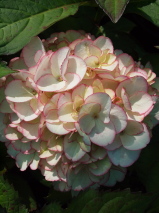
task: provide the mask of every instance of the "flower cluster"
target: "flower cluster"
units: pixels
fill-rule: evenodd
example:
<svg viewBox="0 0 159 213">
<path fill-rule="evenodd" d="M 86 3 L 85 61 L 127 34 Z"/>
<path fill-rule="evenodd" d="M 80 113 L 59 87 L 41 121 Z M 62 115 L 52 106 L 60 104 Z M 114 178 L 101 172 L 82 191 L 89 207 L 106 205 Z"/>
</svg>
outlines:
<svg viewBox="0 0 159 213">
<path fill-rule="evenodd" d="M 101 185 L 112 186 L 118 181 L 122 181 L 126 173 L 126 168 L 135 162 L 138 158 L 142 149 L 150 142 L 151 132 L 151 128 L 158 122 L 158 118 L 152 118 L 156 113 L 156 109 L 155 105 L 158 104 L 158 80 L 148 64 L 144 68 L 141 64 L 134 61 L 131 56 L 119 50 L 114 50 L 111 40 L 107 37 L 101 36 L 96 39 L 91 34 L 86 34 L 82 31 L 75 31 L 71 30 L 64 33 L 54 33 L 49 39 L 45 40 L 35 37 L 23 48 L 20 57 L 15 58 L 10 61 L 9 67 L 18 72 L 1 79 L 0 85 L 1 99 L 0 111 L 1 121 L 1 141 L 5 142 L 9 155 L 14 158 L 18 167 L 23 171 L 29 167 L 33 170 L 40 169 L 46 180 L 54 182 L 54 188 L 62 191 L 73 190 L 80 191 L 90 186 L 97 187 Z"/>
</svg>

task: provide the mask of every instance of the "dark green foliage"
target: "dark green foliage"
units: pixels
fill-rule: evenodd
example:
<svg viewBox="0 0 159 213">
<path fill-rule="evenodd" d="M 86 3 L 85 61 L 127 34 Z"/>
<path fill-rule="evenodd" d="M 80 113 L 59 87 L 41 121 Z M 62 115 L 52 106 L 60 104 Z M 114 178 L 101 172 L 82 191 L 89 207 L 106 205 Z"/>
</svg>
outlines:
<svg viewBox="0 0 159 213">
<path fill-rule="evenodd" d="M 128 4 L 129 0 L 119 0 L 121 1 L 117 0 L 96 0 L 96 1 L 105 12 L 115 24 L 118 20 L 119 20 L 123 13 L 127 4 Z"/>
<path fill-rule="evenodd" d="M 28 211 L 26 207 L 21 203 L 21 199 L 20 198 L 17 191 L 15 191 L 15 190 L 12 185 L 11 185 L 4 179 L 2 175 L 0 177 L 0 205 L 4 208 L 6 209 L 7 213 L 28 213 Z M 5 212 L 4 209 L 3 211 Z"/>
<path fill-rule="evenodd" d="M 73 198 L 71 202 L 66 209 L 64 209 L 60 208 L 60 205 L 56 203 L 52 203 L 46 206 L 42 209 L 41 213 L 50 212 L 54 213 L 55 209 L 57 213 L 75 213 L 73 212 L 80 213 L 86 213 L 88 212 L 95 213 L 146 213 L 157 212 L 159 206 L 155 203 L 159 201 L 159 194 L 143 194 L 139 192 L 137 193 L 131 193 L 129 189 L 122 191 L 116 191 L 112 192 L 108 191 L 104 192 L 99 192 L 95 190 L 89 190 L 85 192 L 81 192 L 77 197 Z"/>
<path fill-rule="evenodd" d="M 5 65 L 8 64 L 3 61 L 1 61 L 0 64 L 0 78 L 9 74 L 14 73 L 14 71 L 10 69 L 10 68 Z"/>
<path fill-rule="evenodd" d="M 67 17 L 67 16 L 75 14 L 77 11 L 79 6 L 88 2 L 88 0 L 66 0 L 68 1 L 60 0 L 56 1 L 52 0 L 45 0 L 45 4 L 43 0 L 14 0 L 16 1 L 8 0 L 0 0 L 0 6 L 1 10 L 0 17 L 0 55 L 5 54 L 12 54 L 16 52 L 29 42 L 32 37 L 38 34 L 46 29 L 50 26 L 58 21 Z"/>
</svg>

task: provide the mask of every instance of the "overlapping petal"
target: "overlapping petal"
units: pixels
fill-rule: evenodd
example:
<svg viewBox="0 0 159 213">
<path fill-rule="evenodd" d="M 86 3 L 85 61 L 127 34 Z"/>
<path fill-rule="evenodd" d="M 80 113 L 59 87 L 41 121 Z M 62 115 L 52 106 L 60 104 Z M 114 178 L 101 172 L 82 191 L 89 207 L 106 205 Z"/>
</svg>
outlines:
<svg viewBox="0 0 159 213">
<path fill-rule="evenodd" d="M 1 96 L 0 111 L 1 124 L 0 133 L 0 138 L 5 144 L 7 148 L 7 152 L 14 160 L 22 172 L 29 167 L 33 170 L 39 169 L 47 181 L 55 182 L 54 188 L 61 191 L 66 191 L 73 190 L 78 191 L 83 190 L 92 185 L 95 188 L 101 185 L 108 186 L 112 186 L 123 180 L 126 173 L 126 168 L 134 163 L 138 158 L 142 149 L 145 148 L 150 141 L 151 135 L 151 128 L 159 122 L 158 98 L 159 92 L 158 80 L 149 65 L 142 66 L 140 62 L 135 62 L 131 56 L 119 50 L 114 50 L 113 44 L 109 38 L 102 36 L 95 39 L 92 35 L 79 31 L 70 30 L 70 31 L 58 33 L 53 33 L 49 39 L 41 41 L 39 37 L 34 37 L 23 49 L 20 57 L 12 59 L 9 65 L 11 69 L 17 70 L 17 73 L 9 75 L 2 79 L 0 83 L 0 92 Z"/>
</svg>

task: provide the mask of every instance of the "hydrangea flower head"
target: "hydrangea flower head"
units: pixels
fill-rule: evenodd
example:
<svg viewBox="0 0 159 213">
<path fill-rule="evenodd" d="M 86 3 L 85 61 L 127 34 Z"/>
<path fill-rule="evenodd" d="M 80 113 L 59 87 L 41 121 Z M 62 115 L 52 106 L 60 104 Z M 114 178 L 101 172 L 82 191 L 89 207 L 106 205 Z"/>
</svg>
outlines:
<svg viewBox="0 0 159 213">
<path fill-rule="evenodd" d="M 54 33 L 46 40 L 35 37 L 24 47 L 20 56 L 11 60 L 9 65 L 11 69 L 17 70 L 17 72 L 9 75 L 2 79 L 0 83 L 0 90 L 3 96 L 0 106 L 1 126 L 1 140 L 5 143 L 9 155 L 14 158 L 18 167 L 23 171 L 30 167 L 32 170 L 39 169 L 47 181 L 53 182 L 55 189 L 63 191 L 74 190 L 78 191 L 83 190 L 90 186 L 97 187 L 101 185 L 108 186 L 113 186 L 119 181 L 123 180 L 126 173 L 126 168 L 133 164 L 138 158 L 142 149 L 150 142 L 152 127 L 158 123 L 159 116 L 157 116 L 158 108 L 159 82 L 149 65 L 143 66 L 138 62 L 135 62 L 131 56 L 118 50 L 114 50 L 113 44 L 109 38 L 102 36 L 97 38 L 82 31 L 77 31 L 71 30 L 66 32 Z"/>
</svg>

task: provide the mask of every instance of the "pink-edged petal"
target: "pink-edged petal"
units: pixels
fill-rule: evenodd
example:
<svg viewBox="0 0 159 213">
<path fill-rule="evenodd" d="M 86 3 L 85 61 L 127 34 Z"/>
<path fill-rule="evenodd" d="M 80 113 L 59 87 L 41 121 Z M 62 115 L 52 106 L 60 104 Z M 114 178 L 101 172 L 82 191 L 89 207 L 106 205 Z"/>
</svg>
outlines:
<svg viewBox="0 0 159 213">
<path fill-rule="evenodd" d="M 64 121 L 63 127 L 68 131 L 71 132 L 76 130 L 75 126 L 75 122 L 69 122 L 65 123 Z"/>
<path fill-rule="evenodd" d="M 116 61 L 112 62 L 114 63 L 108 64 L 103 64 L 105 63 L 101 64 L 100 68 L 97 68 L 98 71 L 103 71 L 107 70 L 108 71 L 113 71 L 115 69 L 118 64 L 118 62 Z"/>
<path fill-rule="evenodd" d="M 68 56 L 70 52 L 70 51 L 69 47 L 64 47 L 62 48 L 61 48 L 55 52 L 53 54 L 50 60 L 51 64 L 51 69 L 52 75 L 56 78 L 60 76 L 61 76 L 61 67 L 64 61 Z"/>
<path fill-rule="evenodd" d="M 84 61 L 80 58 L 76 56 L 69 56 L 68 64 L 67 69 L 67 73 L 73 73 L 77 74 L 80 78 L 80 80 L 82 80 L 86 72 L 87 68 L 87 67 Z"/>
<path fill-rule="evenodd" d="M 36 153 L 35 152 L 34 157 L 30 165 L 30 167 L 32 170 L 36 170 L 38 167 L 38 166 L 40 159 L 38 153 Z"/>
<path fill-rule="evenodd" d="M 144 129 L 143 128 L 143 132 L 139 134 L 135 135 L 121 134 L 120 138 L 121 138 L 122 143 L 125 148 L 129 150 L 139 150 L 147 146 L 147 145 L 150 141 L 150 134 L 145 124 L 142 124 Z"/>
<path fill-rule="evenodd" d="M 102 73 L 102 72 L 97 73 L 100 78 L 107 79 L 114 80 L 114 76 L 111 74 L 106 72 L 106 69 L 105 71 L 104 69 L 105 72 Z M 101 71 L 102 71 L 102 70 L 101 69 Z"/>
<path fill-rule="evenodd" d="M 58 114 L 57 109 L 53 109 L 49 111 L 48 111 L 47 115 L 45 117 L 46 122 L 48 123 L 52 123 L 59 122 Z"/>
<path fill-rule="evenodd" d="M 74 111 L 73 107 L 73 103 L 72 102 L 68 102 L 68 103 L 63 104 L 58 110 L 59 121 L 60 120 L 64 122 L 73 122 L 77 121 L 72 117 Z"/>
<path fill-rule="evenodd" d="M 81 84 L 75 88 L 72 93 L 72 99 L 74 100 L 77 95 L 84 99 L 85 99 L 89 96 L 93 94 L 93 88 L 91 86 L 87 86 L 83 84 Z"/>
<path fill-rule="evenodd" d="M 129 77 L 141 76 L 145 78 L 146 80 L 147 78 L 147 76 L 142 73 L 138 72 L 131 72 L 127 74 Z"/>
<path fill-rule="evenodd" d="M 81 108 L 79 114 L 79 118 L 80 118 L 85 115 L 89 115 L 88 114 L 94 118 L 99 116 L 98 115 L 101 110 L 101 105 L 99 103 L 93 102 L 89 102 L 91 103 L 84 104 Z"/>
<path fill-rule="evenodd" d="M 57 152 L 62 152 L 63 150 L 63 137 L 58 137 L 57 139 L 57 135 L 53 134 L 52 135 L 48 142 L 47 146 L 49 150 Z"/>
<path fill-rule="evenodd" d="M 14 102 L 25 102 L 30 100 L 35 96 L 32 94 L 33 90 L 34 89 L 26 87 L 24 83 L 20 80 L 14 80 L 12 81 L 8 84 L 6 88 L 5 93 L 7 100 Z"/>
<path fill-rule="evenodd" d="M 55 123 L 46 123 L 46 127 L 53 133 L 60 135 L 64 135 L 69 133 L 70 132 L 63 127 L 63 122 L 57 122 Z"/>
<path fill-rule="evenodd" d="M 34 80 L 36 83 L 39 79 L 40 78 L 44 75 L 49 74 L 51 74 L 51 72 L 49 68 L 50 62 L 50 58 L 53 53 L 50 53 L 50 54 L 43 56 L 39 61 L 37 67 L 36 65 L 34 70 L 35 72 Z"/>
<path fill-rule="evenodd" d="M 46 180 L 49 181 L 59 181 L 60 179 L 58 176 L 56 169 L 54 169 L 50 171 L 45 170 L 41 168 L 41 171 L 43 175 L 44 175 Z"/>
<path fill-rule="evenodd" d="M 18 129 L 13 128 L 8 126 L 5 130 L 5 137 L 9 140 L 18 140 L 22 138 L 23 137 L 21 133 L 16 130 Z"/>
<path fill-rule="evenodd" d="M 77 140 L 81 148 L 84 152 L 90 152 L 91 150 L 91 146 L 86 144 L 85 143 L 83 140 L 83 139 L 80 135 L 79 137 L 78 135 Z M 86 157 L 87 157 L 87 156 L 86 155 Z"/>
<path fill-rule="evenodd" d="M 115 137 L 115 133 L 114 126 L 111 122 L 106 124 L 105 124 L 98 119 L 98 123 L 96 119 L 96 126 L 94 127 L 89 135 L 90 139 L 92 142 L 93 143 L 100 146 L 105 146 L 113 142 L 113 141 Z"/>
<path fill-rule="evenodd" d="M 22 52 L 23 56 L 25 62 L 28 67 L 32 67 L 32 66 L 36 65 L 36 63 L 45 52 L 45 50 L 42 42 L 39 37 L 33 37 L 29 43 L 30 44 L 28 44 L 24 47 Z M 36 60 L 35 62 L 34 57 L 37 52 L 38 51 L 41 50 L 41 54 L 37 57 L 36 56 Z"/>
<path fill-rule="evenodd" d="M 11 157 L 15 159 L 16 157 L 19 153 L 19 151 L 15 150 L 11 143 L 7 145 L 7 152 Z"/>
<path fill-rule="evenodd" d="M 95 126 L 95 122 L 93 117 L 89 114 L 85 115 L 79 119 L 79 122 L 78 122 L 80 126 L 81 130 L 87 134 L 89 134 L 94 126 Z"/>
<path fill-rule="evenodd" d="M 21 151 L 21 146 L 22 148 L 23 144 L 20 140 L 14 140 L 16 141 L 12 141 L 11 143 L 14 149 L 18 151 Z"/>
<path fill-rule="evenodd" d="M 16 113 L 19 117 L 21 119 L 26 121 L 30 121 L 33 120 L 39 116 L 40 112 L 38 109 L 38 105 L 37 100 L 34 99 L 33 102 L 34 100 L 34 104 L 32 101 L 32 106 L 31 108 L 31 103 L 30 103 L 32 100 L 29 102 L 19 103 L 15 103 L 14 105 L 14 109 Z"/>
<path fill-rule="evenodd" d="M 107 154 L 107 153 L 106 149 L 102 148 L 104 147 L 96 146 L 94 150 L 92 146 L 91 154 L 90 152 L 92 158 L 96 159 L 97 160 L 101 160 L 105 158 Z"/>
<path fill-rule="evenodd" d="M 34 154 L 27 154 L 19 153 L 16 157 L 16 163 L 18 167 L 19 167 L 21 171 L 25 171 L 29 165 L 32 161 L 34 157 Z"/>
<path fill-rule="evenodd" d="M 56 102 L 59 109 L 63 104 L 70 102 L 72 102 L 72 100 L 71 93 L 67 92 L 62 93 L 59 97 L 59 98 Z M 55 100 L 52 101 L 55 102 Z"/>
<path fill-rule="evenodd" d="M 98 57 L 102 55 L 102 53 L 101 49 L 96 46 L 92 45 L 89 45 L 89 48 L 90 54 Z"/>
<path fill-rule="evenodd" d="M 75 123 L 75 127 L 79 134 L 80 135 L 83 137 L 83 140 L 86 145 L 90 146 L 91 144 L 91 142 L 89 138 L 80 128 L 79 123 Z"/>
<path fill-rule="evenodd" d="M 66 157 L 70 160 L 75 161 L 75 162 L 79 160 L 84 156 L 86 152 L 82 150 L 79 143 L 78 143 L 73 137 L 71 141 L 69 141 L 69 136 L 66 136 L 64 140 L 64 152 Z"/>
<path fill-rule="evenodd" d="M 116 91 L 117 96 L 121 97 L 120 96 L 122 87 L 123 89 L 124 87 L 129 97 L 135 94 L 135 93 L 140 91 L 147 92 L 148 86 L 147 81 L 145 80 L 146 79 L 140 76 L 134 76 L 136 77 L 129 78 L 121 82 L 117 88 Z"/>
<path fill-rule="evenodd" d="M 90 56 L 86 58 L 85 61 L 88 67 L 95 68 L 97 68 L 99 65 L 99 58 L 96 56 Z"/>
<path fill-rule="evenodd" d="M 120 182 L 124 180 L 126 173 L 126 168 L 122 167 L 124 168 L 120 168 L 120 167 L 118 168 L 110 169 L 110 172 L 108 181 L 103 185 L 111 187 L 112 186 L 113 186 L 118 182 Z"/>
<path fill-rule="evenodd" d="M 144 92 L 138 92 L 136 93 L 129 98 L 131 106 L 133 112 L 137 112 L 141 114 L 145 114 L 153 105 L 153 101 L 150 95 Z"/>
<path fill-rule="evenodd" d="M 39 136 L 39 123 L 34 123 L 36 124 L 32 123 L 28 123 L 24 121 L 22 121 L 18 127 L 17 126 L 18 131 L 22 132 L 22 133 L 26 138 L 31 139 L 37 139 Z"/>
<path fill-rule="evenodd" d="M 125 128 L 127 124 L 127 118 L 126 114 L 122 108 L 117 105 L 113 104 L 112 105 L 110 113 L 110 119 L 112 122 L 115 128 L 116 132 L 117 133 L 121 132 L 124 128 L 125 130 Z"/>
<path fill-rule="evenodd" d="M 98 176 L 104 175 L 104 174 L 108 172 L 112 164 L 111 163 L 108 158 L 103 158 L 105 159 L 99 160 L 96 162 L 95 163 L 97 167 L 98 168 L 92 169 L 94 168 L 89 167 L 89 170 L 93 175 Z"/>
<path fill-rule="evenodd" d="M 134 61 L 131 56 L 125 53 L 123 53 L 117 56 L 119 63 L 119 69 L 122 69 L 124 67 L 128 67 L 130 65 L 134 64 Z"/>
<path fill-rule="evenodd" d="M 109 53 L 113 53 L 114 50 L 113 47 L 111 40 L 109 38 L 102 36 L 98 37 L 93 43 L 93 45 L 97 46 L 99 48 L 103 51 L 104 50 L 109 50 Z"/>
<path fill-rule="evenodd" d="M 90 180 L 91 179 L 94 184 L 97 183 L 98 184 L 102 178 L 101 176 L 96 176 L 90 172 L 89 175 Z"/>
<path fill-rule="evenodd" d="M 77 87 L 77 85 L 81 80 L 78 74 L 72 73 L 66 73 L 65 78 L 66 78 L 66 82 L 64 87 L 58 91 L 64 91 L 69 90 L 75 87 L 76 85 Z"/>
<path fill-rule="evenodd" d="M 66 83 L 65 81 L 61 81 L 56 79 L 50 74 L 46 74 L 44 75 L 38 79 L 37 84 L 37 86 L 40 90 L 48 92 L 52 92 L 57 91 L 63 88 L 65 88 L 63 87 L 67 84 Z"/>
<path fill-rule="evenodd" d="M 132 135 L 137 135 L 143 132 L 144 131 L 144 127 L 143 124 L 138 122 L 134 120 L 128 120 L 127 123 L 127 125 L 123 132 L 123 134 L 126 133 L 126 134 L 131 136 Z"/>
<path fill-rule="evenodd" d="M 53 155 L 47 158 L 46 159 L 47 163 L 52 166 L 54 166 L 58 163 L 61 158 L 61 153 L 54 153 Z"/>
<path fill-rule="evenodd" d="M 85 39 L 84 40 L 77 44 L 75 47 L 74 51 L 76 56 L 80 57 L 84 59 L 88 57 L 89 55 L 90 57 L 90 52 L 89 47 L 92 42 L 91 40 Z"/>
<path fill-rule="evenodd" d="M 111 161 L 114 165 L 123 167 L 127 167 L 133 164 L 138 158 L 140 154 L 140 151 L 142 150 L 131 151 L 133 150 L 128 150 L 123 147 L 121 147 L 113 151 L 108 151 L 108 155 Z"/>
<path fill-rule="evenodd" d="M 23 59 L 24 58 L 19 57 L 21 58 L 17 57 L 12 59 L 11 60 L 9 64 L 9 67 L 14 70 L 24 70 L 28 69 L 28 67 L 25 63 Z"/>
<path fill-rule="evenodd" d="M 86 104 L 89 103 L 96 103 L 100 104 L 101 108 L 101 111 L 99 115 L 100 117 L 103 121 L 104 122 L 106 123 L 109 122 L 109 114 L 111 107 L 111 100 L 109 96 L 105 93 L 99 92 L 100 93 L 96 93 L 91 95 L 86 98 L 85 102 Z"/>
<path fill-rule="evenodd" d="M 53 154 L 53 152 L 49 150 L 43 150 L 45 151 L 42 150 L 39 155 L 39 156 L 41 159 L 45 159 L 52 156 Z"/>
<path fill-rule="evenodd" d="M 132 110 L 130 101 L 127 93 L 126 92 L 126 91 L 123 87 L 121 91 L 121 96 L 124 106 L 127 110 Z"/>
<path fill-rule="evenodd" d="M 116 149 L 117 149 L 122 146 L 122 142 L 121 141 L 120 136 L 118 133 L 115 137 L 115 138 L 113 142 L 114 143 L 109 144 L 103 148 L 107 149 L 106 150 L 112 151 Z"/>
<path fill-rule="evenodd" d="M 126 114 L 127 114 L 128 120 L 134 120 L 140 122 L 144 119 L 145 115 L 146 114 L 140 115 L 139 113 L 130 111 L 127 111 Z"/>
<path fill-rule="evenodd" d="M 83 190 L 93 184 L 92 180 L 89 177 L 87 170 L 84 167 L 82 170 L 81 168 L 77 175 L 71 170 L 68 171 L 67 176 L 68 182 L 68 186 L 72 188 L 72 190 L 76 191 L 80 191 Z"/>
<path fill-rule="evenodd" d="M 67 181 L 66 178 L 66 174 L 68 170 L 69 165 L 65 164 L 60 163 L 62 164 L 59 166 L 57 166 L 57 170 L 58 176 L 59 176 L 61 180 L 66 182 Z"/>
</svg>

